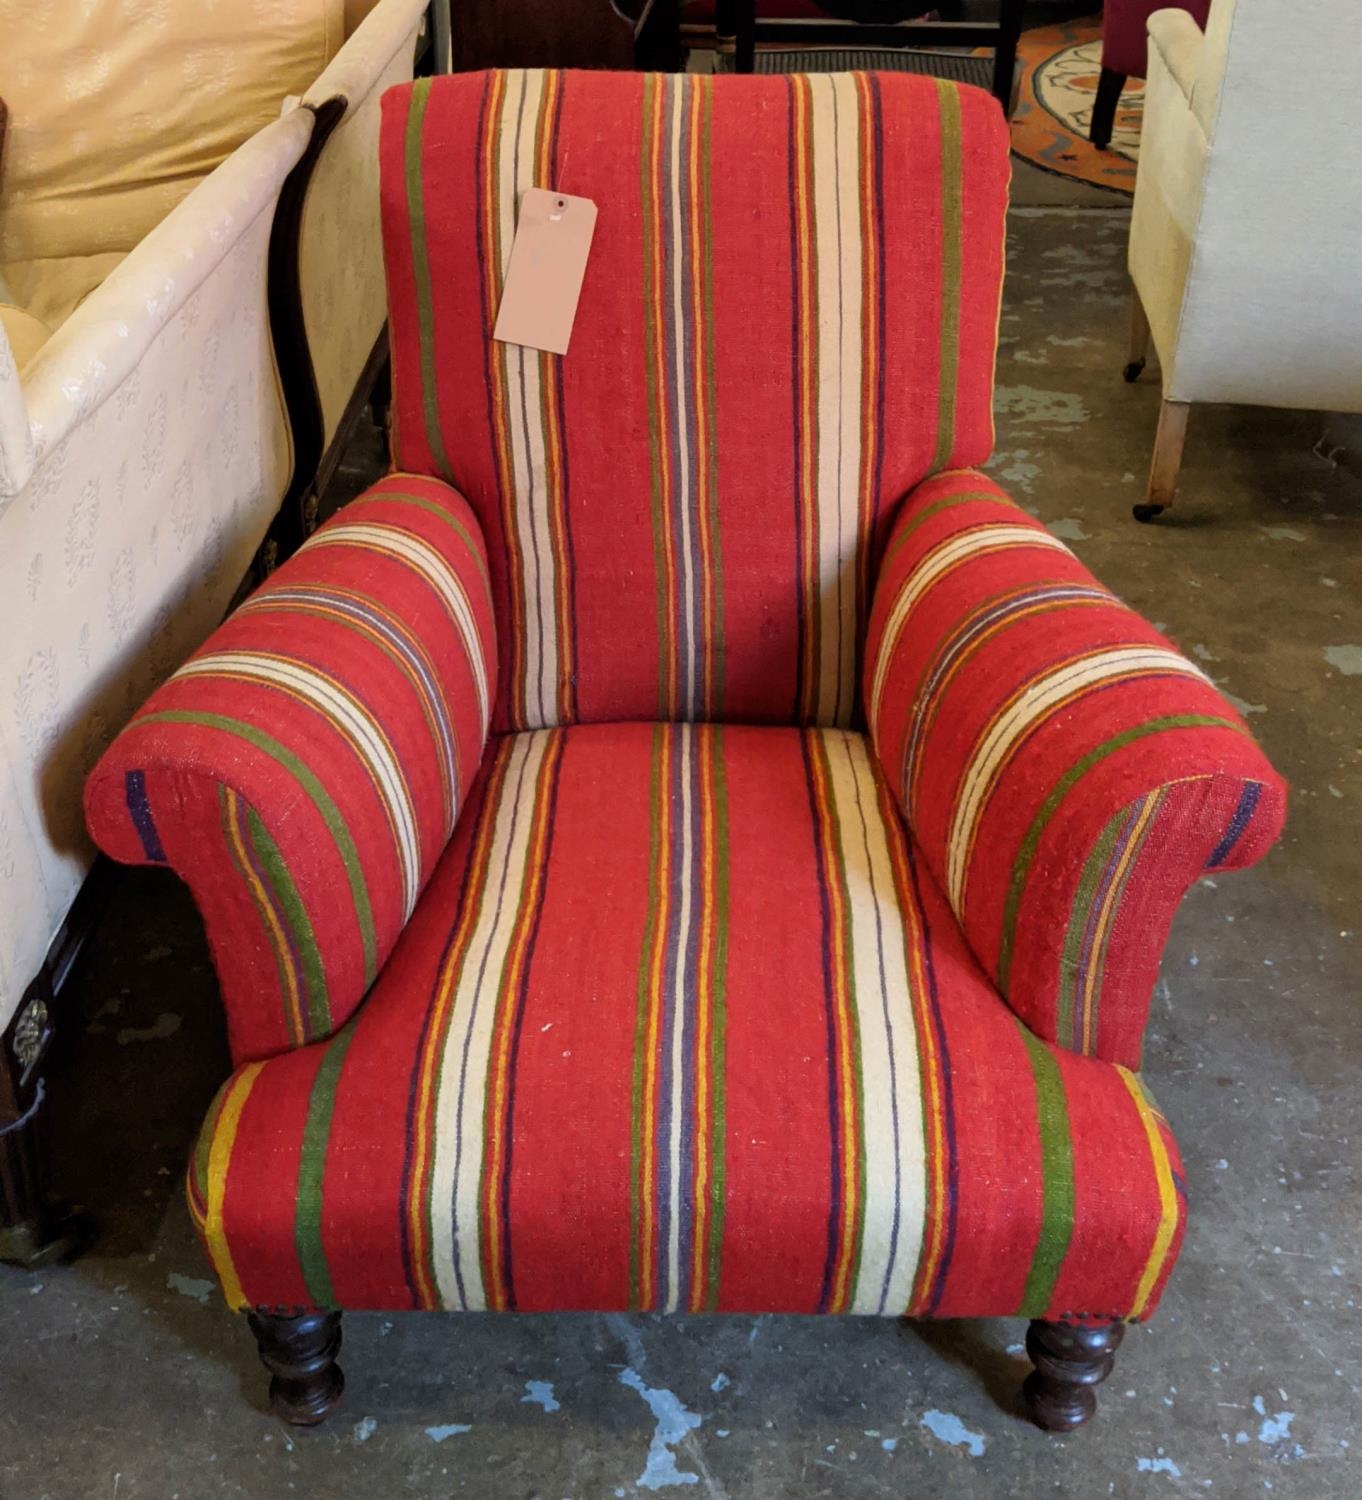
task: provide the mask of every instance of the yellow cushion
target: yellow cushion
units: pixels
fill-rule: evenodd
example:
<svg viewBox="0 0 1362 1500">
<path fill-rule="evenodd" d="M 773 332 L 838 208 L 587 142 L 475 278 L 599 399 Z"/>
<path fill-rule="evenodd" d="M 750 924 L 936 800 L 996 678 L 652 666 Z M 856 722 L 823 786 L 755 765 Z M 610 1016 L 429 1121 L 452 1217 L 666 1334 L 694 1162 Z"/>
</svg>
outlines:
<svg viewBox="0 0 1362 1500">
<path fill-rule="evenodd" d="M 106 277 L 125 256 L 125 251 L 117 250 L 85 256 L 51 257 L 39 260 L 9 262 L 3 268 L 3 277 L 8 289 L 8 300 L 20 307 L 54 331 Z"/>
<path fill-rule="evenodd" d="M 0 262 L 13 263 L 128 251 L 239 144 L 278 115 L 284 96 L 303 93 L 343 42 L 345 0 L 167 0 L 103 0 L 35 5 L 32 0 L 0 0 L 0 93 L 9 109 L 4 181 L 0 191 Z"/>
<path fill-rule="evenodd" d="M 21 371 L 47 340 L 51 331 L 48 325 L 22 308 L 9 303 L 0 302 L 0 326 L 8 343 L 17 369 Z"/>
</svg>

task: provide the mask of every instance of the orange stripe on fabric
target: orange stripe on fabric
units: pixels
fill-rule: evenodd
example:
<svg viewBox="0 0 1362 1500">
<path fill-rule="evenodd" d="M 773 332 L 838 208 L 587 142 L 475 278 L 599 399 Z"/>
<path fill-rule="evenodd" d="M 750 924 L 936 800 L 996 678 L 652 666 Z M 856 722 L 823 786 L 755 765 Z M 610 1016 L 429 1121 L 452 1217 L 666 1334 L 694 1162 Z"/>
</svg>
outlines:
<svg viewBox="0 0 1362 1500">
<path fill-rule="evenodd" d="M 515 929 L 503 965 L 490 1051 L 487 1099 L 484 1107 L 485 1149 L 482 1178 L 482 1249 L 487 1309 L 506 1310 L 508 1293 L 499 1201 L 510 1123 L 507 1117 L 508 1085 L 517 996 L 524 976 L 527 950 L 539 908 L 538 891 L 543 879 L 553 790 L 564 743 L 563 731 L 552 731 L 540 763 Z"/>
<path fill-rule="evenodd" d="M 223 1212 L 231 1158 L 243 1111 L 254 1084 L 265 1064 L 257 1062 L 245 1066 L 231 1084 L 219 1116 L 210 1151 L 207 1176 L 208 1198 L 203 1233 L 205 1245 L 229 1307 L 237 1311 L 248 1304 L 236 1271 L 225 1231 Z"/>
<path fill-rule="evenodd" d="M 1170 1247 L 1177 1230 L 1179 1207 L 1169 1155 L 1157 1122 L 1139 1079 L 1125 1067 L 1117 1065 L 1117 1069 L 1135 1105 L 1147 1138 L 1160 1199 L 1161 1213 L 1147 1261 L 1138 1285 L 1130 1318 L 1135 1321 L 1142 1318 L 1165 1265 Z"/>
<path fill-rule="evenodd" d="M 695 1095 L 693 1220 L 691 1281 L 689 1306 L 692 1313 L 705 1307 L 710 1208 L 709 1202 L 712 1083 L 710 1072 L 710 1038 L 713 1021 L 713 976 L 712 971 L 715 925 L 715 864 L 714 749 L 712 732 L 701 727 L 694 730 L 700 773 L 700 923 L 696 985 L 696 1038 L 694 1046 Z"/>
<path fill-rule="evenodd" d="M 469 864 L 470 875 L 448 957 L 440 973 L 432 1005 L 432 1017 L 419 1067 L 413 1134 L 413 1159 L 407 1208 L 413 1274 L 422 1308 L 433 1309 L 439 1306 L 439 1294 L 430 1272 L 431 1240 L 428 1210 L 429 1175 L 433 1165 L 433 1128 L 440 1077 L 440 1071 L 455 989 L 482 906 L 490 868 L 490 852 L 509 765 L 512 740 L 506 739 L 495 757 L 479 819 L 478 829 Z"/>
<path fill-rule="evenodd" d="M 715 617 L 714 541 L 709 531 L 709 416 L 706 404 L 705 351 L 709 333 L 705 317 L 704 294 L 705 289 L 702 227 L 707 234 L 709 226 L 700 184 L 702 149 L 700 136 L 703 110 L 712 80 L 697 75 L 688 89 L 689 125 L 687 191 L 689 200 L 692 333 L 692 383 L 696 424 L 695 474 L 696 478 L 695 518 L 700 550 L 703 620 L 700 625 L 703 655 L 700 713 L 713 713 L 714 649 L 721 623 Z"/>
<path fill-rule="evenodd" d="M 643 1112 L 643 1179 L 641 1207 L 643 1218 L 640 1232 L 641 1308 L 650 1309 L 656 1301 L 655 1263 L 656 1247 L 655 1197 L 657 1108 L 659 1045 L 662 1011 L 662 974 L 670 915 L 666 899 L 671 886 L 671 766 L 674 736 L 664 731 L 659 737 L 660 824 L 657 838 L 661 867 L 658 877 L 659 906 L 650 968 L 648 1021 L 645 1039 L 645 1066 Z"/>
<path fill-rule="evenodd" d="M 869 571 L 872 534 L 876 503 L 876 444 L 878 440 L 876 397 L 879 367 L 879 338 L 878 300 L 879 289 L 877 192 L 875 142 L 875 114 L 871 80 L 865 73 L 855 74 L 860 117 L 860 182 L 862 266 L 862 398 L 860 539 L 857 550 L 856 601 L 856 628 L 860 642 L 868 616 L 870 597 Z M 861 675 L 857 664 L 857 681 Z"/>
</svg>

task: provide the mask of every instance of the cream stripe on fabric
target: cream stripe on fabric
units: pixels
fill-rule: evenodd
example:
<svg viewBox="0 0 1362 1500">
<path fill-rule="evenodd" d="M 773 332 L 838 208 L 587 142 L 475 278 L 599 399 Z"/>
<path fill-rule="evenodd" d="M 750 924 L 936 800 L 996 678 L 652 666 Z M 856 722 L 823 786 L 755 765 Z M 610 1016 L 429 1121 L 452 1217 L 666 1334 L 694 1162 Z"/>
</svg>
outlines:
<svg viewBox="0 0 1362 1500">
<path fill-rule="evenodd" d="M 385 552 L 410 565 L 428 581 L 444 603 L 463 641 L 472 672 L 479 708 L 479 734 L 485 738 L 489 721 L 490 707 L 485 655 L 474 616 L 463 584 L 457 573 L 436 550 L 420 538 L 392 527 L 356 523 L 333 526 L 319 532 L 305 545 L 310 548 L 337 545 L 354 545 L 368 550 Z"/>
<path fill-rule="evenodd" d="M 508 427 L 511 442 L 515 514 L 523 572 L 523 627 L 525 658 L 524 721 L 531 729 L 551 725 L 557 720 L 558 658 L 555 566 L 552 547 L 540 359 L 538 351 L 499 343 L 495 348 L 504 362 Z M 537 125 L 545 82 L 542 70 L 509 72 L 502 102 L 495 196 L 499 206 L 503 285 L 508 269 L 521 197 L 528 188 L 544 185 L 535 181 Z"/>
<path fill-rule="evenodd" d="M 285 690 L 315 706 L 324 716 L 336 722 L 356 746 L 380 792 L 396 835 L 396 846 L 403 879 L 404 920 L 411 915 L 419 890 L 421 860 L 417 819 L 407 784 L 395 753 L 381 727 L 365 707 L 338 681 L 286 657 L 228 650 L 193 659 L 178 671 L 178 677 L 221 676 L 244 678 Z"/>
<path fill-rule="evenodd" d="M 694 85 L 673 75 L 667 81 L 669 102 L 668 149 L 670 160 L 670 220 L 665 231 L 670 246 L 672 319 L 671 338 L 675 403 L 672 424 L 676 456 L 677 480 L 674 503 L 680 526 L 681 605 L 678 626 L 683 632 L 679 652 L 681 704 L 687 718 L 700 713 L 702 685 L 699 679 L 699 622 L 697 618 L 695 453 L 691 449 L 694 384 L 687 362 L 689 339 L 697 336 L 687 307 L 686 280 L 689 253 L 682 202 L 683 192 L 688 193 L 688 153 L 684 133 Z"/>
<path fill-rule="evenodd" d="M 1017 525 L 989 525 L 949 537 L 921 560 L 896 596 L 884 629 L 876 658 L 868 716 L 872 725 L 878 717 L 885 681 L 907 617 L 926 591 L 953 567 L 980 554 L 1013 547 L 1038 546 L 1064 552 L 1068 550 L 1060 540 L 1033 527 Z"/>
<path fill-rule="evenodd" d="M 498 993 L 510 944 L 515 932 L 534 821 L 535 789 L 551 735 L 541 732 L 515 736 L 489 851 L 490 862 L 484 896 L 455 993 L 443 1053 L 436 1071 L 439 1091 L 436 1103 L 430 1201 L 432 1256 L 441 1307 L 458 1310 L 486 1310 L 487 1302 L 480 1255 L 480 1186 L 485 1154 L 485 1107 Z"/>
<path fill-rule="evenodd" d="M 961 782 L 947 847 L 947 892 L 957 915 L 961 914 L 968 860 L 975 825 L 982 812 L 992 780 L 1028 729 L 1075 693 L 1085 691 L 1114 678 L 1152 673 L 1175 673 L 1208 681 L 1200 670 L 1172 649 L 1142 646 L 1116 647 L 1064 664 L 1032 682 L 1012 700 L 975 747 Z"/>
<path fill-rule="evenodd" d="M 879 809 L 877 789 L 864 737 L 846 732 L 822 732 L 830 773 L 830 791 L 838 828 L 848 897 L 850 953 L 860 1054 L 861 1110 L 865 1166 L 863 1234 L 850 1312 L 857 1314 L 899 1313 L 909 1305 L 924 1232 L 927 1186 L 919 1064 L 902 914 L 899 907 L 886 831 Z"/>
<path fill-rule="evenodd" d="M 817 504 L 819 599 L 818 723 L 849 724 L 854 707 L 857 634 L 856 599 L 862 424 L 862 257 L 860 192 L 860 107 L 853 74 L 810 74 L 813 207 L 818 335 L 817 406 Z"/>
</svg>

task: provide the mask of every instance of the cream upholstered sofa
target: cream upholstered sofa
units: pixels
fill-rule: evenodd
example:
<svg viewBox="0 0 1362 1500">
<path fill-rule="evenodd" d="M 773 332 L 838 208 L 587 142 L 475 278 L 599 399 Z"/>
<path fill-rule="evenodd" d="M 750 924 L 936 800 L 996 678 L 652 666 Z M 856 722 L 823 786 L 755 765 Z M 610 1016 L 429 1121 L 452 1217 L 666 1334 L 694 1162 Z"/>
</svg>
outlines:
<svg viewBox="0 0 1362 1500">
<path fill-rule="evenodd" d="M 0 810 L 0 1257 L 31 1261 L 70 1247 L 69 1237 L 42 1206 L 33 1131 L 41 1101 L 41 1060 L 52 1030 L 51 998 L 85 923 L 71 912 L 94 855 L 80 823 L 79 788 L 89 767 L 138 702 L 220 619 L 267 535 L 297 539 L 297 527 L 280 524 L 291 497 L 314 490 L 324 448 L 338 444 L 357 389 L 372 373 L 385 316 L 376 175 L 377 94 L 410 74 L 423 4 L 408 0 L 277 0 L 243 10 L 182 6 L 166 12 L 119 0 L 79 7 L 0 0 L 0 95 L 10 107 L 0 192 Z M 237 122 L 215 90 L 225 72 L 236 76 Z M 181 95 L 197 80 L 207 91 L 197 112 L 180 108 Z M 60 171 L 60 140 L 82 145 L 65 180 Z M 160 73 L 161 105 L 143 85 L 148 72 Z M 181 28 L 161 35 L 154 22 L 166 14 Z M 156 119 L 169 119 L 177 139 L 165 139 Z M 102 138 L 80 134 L 98 117 Z"/>
<path fill-rule="evenodd" d="M 1126 379 L 1139 378 L 1151 336 L 1161 367 L 1163 398 L 1147 497 L 1134 513 L 1149 521 L 1172 503 L 1189 408 L 1196 401 L 1362 412 L 1362 198 L 1355 190 L 1357 69 L 1362 38 L 1356 7 L 1331 0 L 1307 0 L 1288 6 L 1240 0 L 1214 0 L 1205 36 L 1185 10 L 1159 10 L 1149 18 L 1149 74 L 1128 256 L 1135 292 L 1132 348 Z"/>
</svg>

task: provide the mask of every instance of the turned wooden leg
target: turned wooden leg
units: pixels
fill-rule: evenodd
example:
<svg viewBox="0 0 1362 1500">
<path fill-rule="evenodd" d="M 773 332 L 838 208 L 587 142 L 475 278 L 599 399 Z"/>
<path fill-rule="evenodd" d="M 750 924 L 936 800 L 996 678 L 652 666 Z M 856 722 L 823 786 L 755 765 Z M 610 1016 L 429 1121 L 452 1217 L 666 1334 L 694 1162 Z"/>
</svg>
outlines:
<svg viewBox="0 0 1362 1500">
<path fill-rule="evenodd" d="M 344 1376 L 335 1361 L 341 1346 L 341 1312 L 316 1312 L 291 1317 L 256 1310 L 247 1317 L 257 1341 L 260 1357 L 271 1376 L 269 1392 L 273 1412 L 290 1424 L 308 1426 L 322 1423 L 340 1399 L 344 1385 Z"/>
<path fill-rule="evenodd" d="M 1123 371 L 1123 377 L 1129 383 L 1136 381 L 1146 366 L 1151 334 L 1150 325 L 1138 291 L 1132 286 L 1130 337 L 1128 362 Z"/>
<path fill-rule="evenodd" d="M 1079 1327 L 1063 1323 L 1033 1320 L 1027 1333 L 1026 1350 L 1036 1368 L 1024 1382 L 1023 1395 L 1028 1415 L 1043 1430 L 1068 1433 L 1089 1421 L 1096 1412 L 1095 1388 L 1112 1372 L 1115 1352 L 1124 1335 L 1124 1324 L 1114 1323 L 1096 1327 Z"/>
<path fill-rule="evenodd" d="M 1190 404 L 1164 399 L 1161 405 L 1145 502 L 1137 504 L 1131 509 L 1135 519 L 1143 522 L 1152 520 L 1173 504 L 1177 478 L 1181 463 Z"/>
<path fill-rule="evenodd" d="M 1113 132 L 1114 120 L 1121 93 L 1127 76 L 1102 67 L 1091 119 L 1089 139 L 1092 144 L 1100 149 L 1105 149 L 1109 144 Z"/>
</svg>

